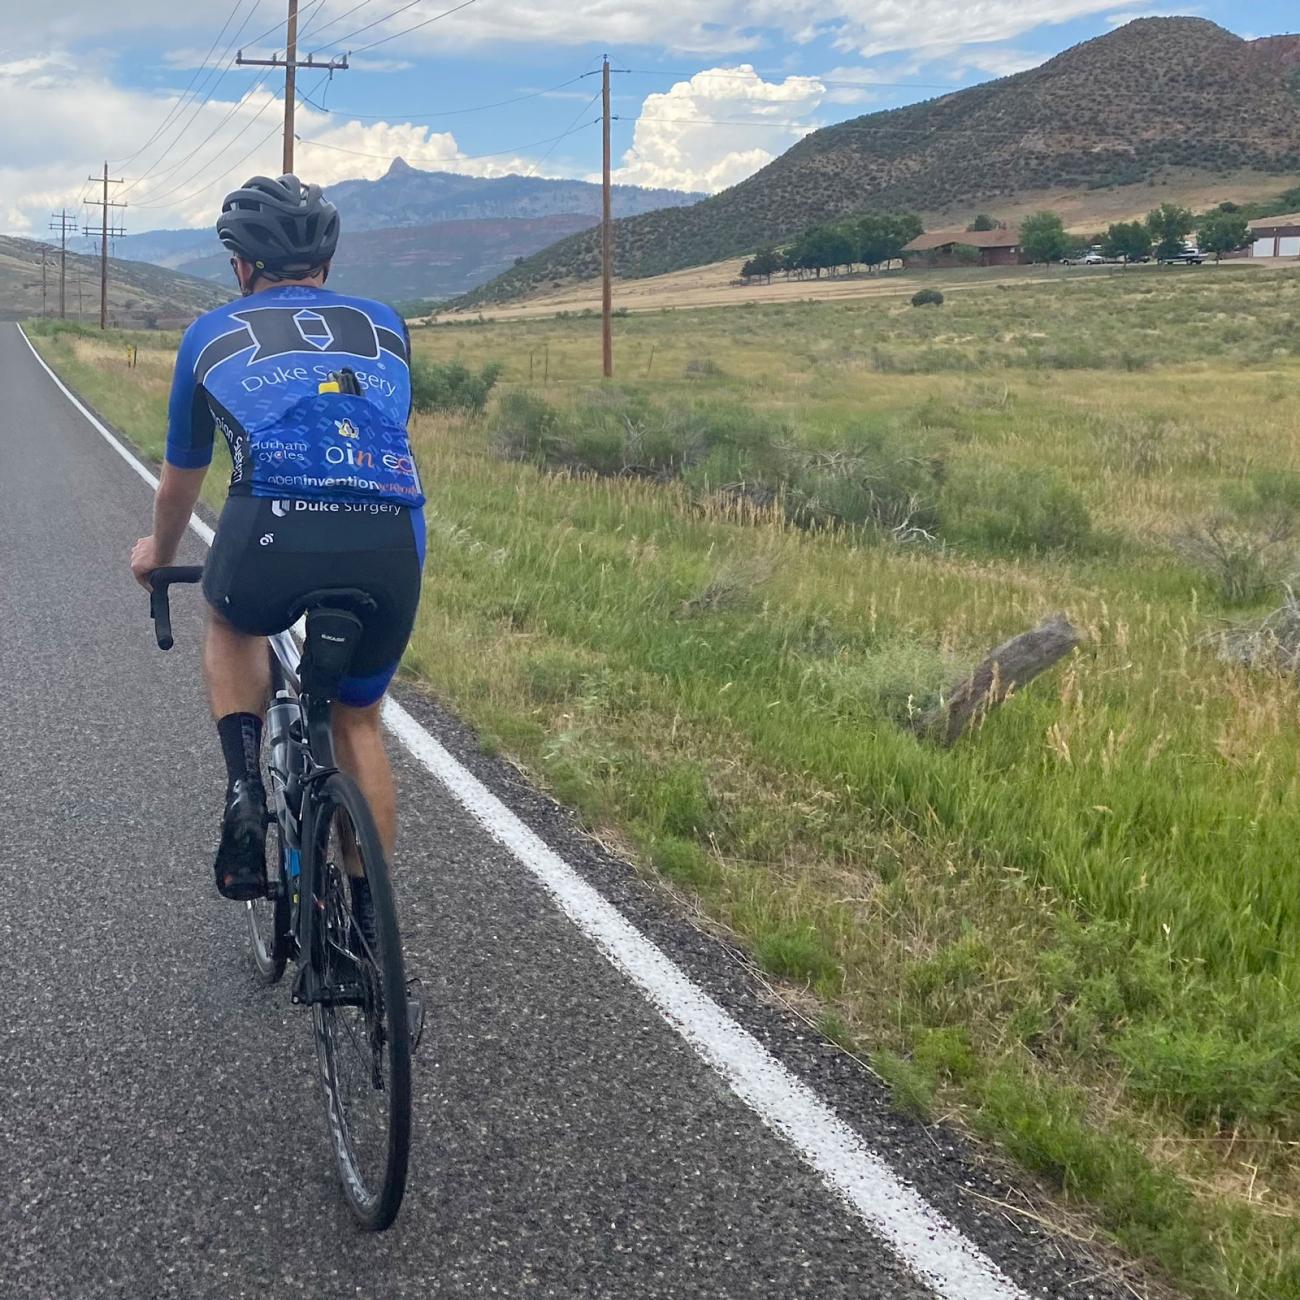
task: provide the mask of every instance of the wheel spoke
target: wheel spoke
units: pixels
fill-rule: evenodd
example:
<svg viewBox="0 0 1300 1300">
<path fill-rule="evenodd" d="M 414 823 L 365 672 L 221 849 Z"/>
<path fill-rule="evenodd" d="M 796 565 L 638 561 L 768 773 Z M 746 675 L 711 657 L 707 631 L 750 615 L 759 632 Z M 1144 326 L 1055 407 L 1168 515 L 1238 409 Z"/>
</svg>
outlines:
<svg viewBox="0 0 1300 1300">
<path fill-rule="evenodd" d="M 394 997 L 393 989 L 405 989 L 400 949 L 388 950 L 396 930 L 386 886 L 379 903 L 389 911 L 375 925 L 374 943 L 366 935 L 353 907 L 348 866 L 370 877 L 373 898 L 375 878 L 386 879 L 386 865 L 367 814 L 359 828 L 351 810 L 337 801 L 316 842 L 321 862 L 315 882 L 322 934 L 315 960 L 325 966 L 317 973 L 327 986 L 360 983 L 361 1005 L 325 1004 L 314 1007 L 318 1055 L 336 1153 L 346 1195 L 365 1227 L 386 1228 L 395 1214 L 404 1187 L 409 1131 L 409 1046 L 406 1032 L 395 1035 L 384 1013 Z"/>
</svg>

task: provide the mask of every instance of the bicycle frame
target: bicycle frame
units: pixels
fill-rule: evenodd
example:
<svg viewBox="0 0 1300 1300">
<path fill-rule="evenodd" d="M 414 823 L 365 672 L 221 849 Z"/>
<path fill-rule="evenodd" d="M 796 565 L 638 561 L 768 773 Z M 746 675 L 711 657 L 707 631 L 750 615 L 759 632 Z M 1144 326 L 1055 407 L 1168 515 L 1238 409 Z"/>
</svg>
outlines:
<svg viewBox="0 0 1300 1300">
<path fill-rule="evenodd" d="M 283 739 L 290 757 L 287 782 L 273 769 L 268 772 L 287 865 L 290 853 L 298 854 L 298 905 L 291 909 L 291 936 L 299 969 L 290 998 L 295 1004 L 308 1005 L 325 999 L 336 1004 L 360 1003 L 360 995 L 349 992 L 347 983 L 325 983 L 324 940 L 319 907 L 302 903 L 316 903 L 321 895 L 320 828 L 317 824 L 315 791 L 321 781 L 337 770 L 331 727 L 331 701 L 315 700 L 298 693 L 297 645 L 286 632 L 270 639 L 271 698 L 291 689 L 297 708 L 296 726 Z M 340 949 L 333 953 L 329 968 L 337 975 L 341 966 L 356 965 L 350 953 Z M 289 887 L 289 881 L 281 879 L 280 888 Z"/>
</svg>

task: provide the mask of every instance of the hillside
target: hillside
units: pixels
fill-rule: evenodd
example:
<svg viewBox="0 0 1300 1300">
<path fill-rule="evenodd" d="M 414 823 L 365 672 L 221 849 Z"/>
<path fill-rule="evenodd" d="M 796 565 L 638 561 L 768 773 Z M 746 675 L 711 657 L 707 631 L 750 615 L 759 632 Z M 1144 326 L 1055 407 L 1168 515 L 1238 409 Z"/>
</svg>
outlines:
<svg viewBox="0 0 1300 1300">
<path fill-rule="evenodd" d="M 390 300 L 419 299 L 444 299 L 463 293 L 511 266 L 518 258 L 525 257 L 573 233 L 592 227 L 599 218 L 581 213 L 534 218 L 511 218 L 445 221 L 426 226 L 376 229 L 345 237 L 330 276 L 329 287 Z M 222 280 L 229 276 L 228 253 L 223 250 L 185 263 L 183 269 L 193 275 Z"/>
<path fill-rule="evenodd" d="M 1162 180 L 1175 188 L 1180 170 L 1284 172 L 1300 170 L 1300 36 L 1245 41 L 1210 22 L 1192 18 L 1144 18 L 1068 50 L 1034 69 L 907 107 L 875 113 L 814 132 L 747 180 L 689 208 L 658 211 L 616 223 L 616 273 L 636 278 L 721 260 L 791 236 L 810 223 L 861 210 L 973 211 L 978 206 L 1027 191 L 1113 187 Z M 590 232 L 564 241 L 466 297 L 466 305 L 505 300 L 598 272 L 598 240 Z"/>
<path fill-rule="evenodd" d="M 330 186 L 327 193 L 342 213 L 348 265 L 372 267 L 383 277 L 383 292 L 396 297 L 438 297 L 463 292 L 565 235 L 590 227 L 600 218 L 601 187 L 584 181 L 511 176 L 486 178 L 420 170 L 397 158 L 381 179 L 346 181 Z M 124 257 L 223 281 L 228 273 L 227 256 L 209 227 L 197 229 L 159 230 L 126 237 L 117 246 Z M 619 217 L 643 214 L 659 208 L 695 203 L 701 195 L 671 190 L 615 185 L 612 194 L 613 210 Z M 383 242 L 397 249 L 397 263 L 373 256 L 371 242 L 351 239 L 359 233 L 398 229 L 422 232 L 409 238 Z M 474 226 L 482 242 L 483 256 L 476 260 Z M 389 273 L 396 264 L 407 269 L 398 278 Z M 407 254 L 420 249 L 424 257 Z"/>
<path fill-rule="evenodd" d="M 114 258 L 110 259 L 109 312 L 111 322 L 127 327 L 151 327 L 158 324 L 186 325 L 200 313 L 231 299 L 233 291 L 206 281 L 151 265 Z M 58 250 L 31 240 L 0 236 L 0 320 L 19 320 L 42 315 L 42 249 L 48 257 L 46 305 L 48 315 L 58 314 L 59 268 Z M 67 317 L 98 323 L 100 288 L 100 263 L 97 257 L 69 253 L 67 260 Z"/>
</svg>

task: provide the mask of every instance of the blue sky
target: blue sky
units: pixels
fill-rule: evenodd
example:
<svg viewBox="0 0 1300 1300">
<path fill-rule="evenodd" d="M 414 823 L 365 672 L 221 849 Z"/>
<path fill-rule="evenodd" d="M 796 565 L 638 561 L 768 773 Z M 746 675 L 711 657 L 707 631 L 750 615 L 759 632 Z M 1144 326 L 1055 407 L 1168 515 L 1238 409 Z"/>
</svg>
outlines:
<svg viewBox="0 0 1300 1300">
<path fill-rule="evenodd" d="M 508 172 L 591 177 L 599 167 L 598 76 L 591 76 L 606 51 L 617 69 L 614 92 L 616 169 L 622 181 L 713 191 L 737 182 L 814 127 L 928 97 L 1027 67 L 1139 15 L 1180 13 L 1208 18 L 1247 38 L 1300 29 L 1300 13 L 1292 2 L 1257 0 L 1249 8 L 1216 0 L 1183 9 L 1074 0 L 688 0 L 476 0 L 439 19 L 455 0 L 303 0 L 304 51 L 353 52 L 353 68 L 331 80 L 303 72 L 298 171 L 324 181 L 381 174 L 395 155 L 419 165 L 490 175 Z M 222 192 L 253 171 L 278 171 L 277 77 L 229 65 L 236 48 L 263 55 L 282 45 L 286 0 L 69 0 L 43 14 L 16 0 L 0 0 L 0 120 L 19 124 L 0 159 L 0 230 L 42 233 L 50 210 L 80 202 L 87 176 L 107 156 L 128 181 L 126 223 L 133 230 L 206 223 Z"/>
</svg>

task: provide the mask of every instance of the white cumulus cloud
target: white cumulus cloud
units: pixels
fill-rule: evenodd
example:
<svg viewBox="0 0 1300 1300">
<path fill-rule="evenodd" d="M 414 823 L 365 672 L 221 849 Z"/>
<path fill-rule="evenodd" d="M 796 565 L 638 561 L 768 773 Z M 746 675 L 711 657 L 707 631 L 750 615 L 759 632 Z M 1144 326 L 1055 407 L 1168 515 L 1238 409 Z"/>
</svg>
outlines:
<svg viewBox="0 0 1300 1300">
<path fill-rule="evenodd" d="M 281 101 L 269 86 L 221 86 L 232 94 L 200 105 L 191 100 L 172 113 L 181 100 L 181 88 L 163 95 L 126 90 L 78 68 L 74 60 L 59 55 L 0 62 L 0 121 L 24 123 L 23 130 L 10 132 L 0 164 L 0 230 L 44 239 L 51 211 L 67 207 L 93 224 L 98 212 L 81 204 L 92 189 L 88 177 L 109 157 L 113 175 L 128 182 L 113 193 L 129 207 L 113 216 L 131 231 L 207 224 L 214 220 L 223 194 L 254 173 L 279 173 L 281 158 Z M 297 116 L 298 169 L 324 186 L 345 179 L 379 177 L 399 155 L 415 166 L 489 176 L 529 170 L 530 159 L 513 152 L 487 158 L 467 157 L 452 134 L 409 123 L 358 122 L 301 107 Z M 126 143 L 132 149 L 145 145 L 134 158 L 122 152 Z"/>
<path fill-rule="evenodd" d="M 766 164 L 819 124 L 810 117 L 826 97 L 826 87 L 815 77 L 791 76 L 780 82 L 767 82 L 748 64 L 705 69 L 667 91 L 647 96 L 637 117 L 632 146 L 625 154 L 614 178 L 623 183 L 715 192 L 735 184 Z"/>
</svg>

